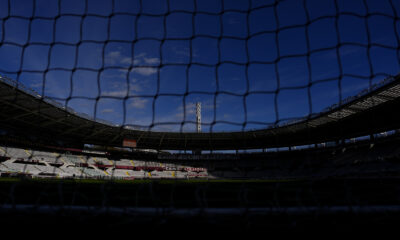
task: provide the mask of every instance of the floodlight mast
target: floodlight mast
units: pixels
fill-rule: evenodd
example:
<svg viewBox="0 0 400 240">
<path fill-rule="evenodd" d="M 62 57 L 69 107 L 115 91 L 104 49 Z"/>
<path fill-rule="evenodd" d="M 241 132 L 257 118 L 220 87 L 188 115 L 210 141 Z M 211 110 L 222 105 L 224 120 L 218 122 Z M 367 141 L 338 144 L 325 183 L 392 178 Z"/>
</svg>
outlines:
<svg viewBox="0 0 400 240">
<path fill-rule="evenodd" d="M 200 133 L 201 131 L 201 102 L 197 102 L 196 105 L 196 123 L 197 133 Z M 192 153 L 196 155 L 200 155 L 201 153 L 201 149 L 195 149 L 191 151 L 193 152 Z"/>
<path fill-rule="evenodd" d="M 197 133 L 200 133 L 201 131 L 201 102 L 197 102 L 196 105 L 196 117 L 197 129 Z"/>
</svg>

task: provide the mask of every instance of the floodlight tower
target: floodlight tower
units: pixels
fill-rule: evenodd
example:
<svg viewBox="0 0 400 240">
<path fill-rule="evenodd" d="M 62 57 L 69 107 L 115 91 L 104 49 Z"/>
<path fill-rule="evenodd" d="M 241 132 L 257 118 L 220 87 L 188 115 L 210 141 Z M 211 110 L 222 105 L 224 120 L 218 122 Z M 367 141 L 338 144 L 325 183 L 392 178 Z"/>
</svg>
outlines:
<svg viewBox="0 0 400 240">
<path fill-rule="evenodd" d="M 200 133 L 201 131 L 201 102 L 197 102 L 196 105 L 196 117 L 197 129 L 197 133 Z"/>
<path fill-rule="evenodd" d="M 197 102 L 196 105 L 196 115 L 197 133 L 200 133 L 201 131 L 201 102 Z M 193 152 L 192 153 L 196 155 L 200 155 L 201 153 L 201 149 L 195 149 L 191 151 Z"/>
</svg>

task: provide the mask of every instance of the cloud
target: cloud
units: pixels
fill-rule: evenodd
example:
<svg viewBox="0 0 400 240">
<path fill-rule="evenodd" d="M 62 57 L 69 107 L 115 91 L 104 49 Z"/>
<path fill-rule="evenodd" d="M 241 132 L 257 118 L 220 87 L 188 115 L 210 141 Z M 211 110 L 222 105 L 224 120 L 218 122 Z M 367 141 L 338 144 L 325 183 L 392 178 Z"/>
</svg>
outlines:
<svg viewBox="0 0 400 240">
<path fill-rule="evenodd" d="M 196 112 L 196 103 L 190 102 L 185 104 L 185 113 L 184 115 L 183 109 L 184 109 L 183 105 L 180 105 L 175 111 L 179 113 L 175 114 L 175 117 L 181 119 L 184 117 L 185 114 L 187 120 L 189 118 L 192 116 L 192 117 L 195 116 Z"/>
<path fill-rule="evenodd" d="M 132 60 L 130 57 L 123 56 L 121 52 L 122 51 L 112 51 L 108 53 L 107 54 L 105 57 L 105 63 L 108 64 L 114 65 L 118 64 L 122 64 L 126 65 L 127 64 L 131 64 Z"/>
<path fill-rule="evenodd" d="M 43 82 L 36 82 L 34 83 L 29 84 L 30 87 L 34 89 L 37 88 L 41 87 L 40 88 L 43 86 Z"/>
<path fill-rule="evenodd" d="M 127 96 L 127 90 L 120 90 L 116 91 L 106 91 L 102 92 L 102 96 L 120 97 L 124 97 Z"/>
<path fill-rule="evenodd" d="M 157 68 L 147 67 L 137 67 L 139 68 L 134 68 L 132 71 L 144 76 L 149 76 L 153 74 L 157 73 L 158 69 Z"/>
<path fill-rule="evenodd" d="M 131 92 L 141 92 L 143 89 L 142 85 L 138 83 L 131 83 L 129 87 Z"/>
<path fill-rule="evenodd" d="M 136 129 L 157 131 L 178 132 L 192 132 L 196 131 L 195 117 L 196 113 L 196 102 L 189 102 L 185 105 L 186 113 L 186 119 L 183 118 L 183 105 L 177 106 L 164 113 L 156 113 L 156 117 L 153 122 L 151 114 L 146 116 L 136 117 L 129 116 L 128 120 Z M 129 99 L 132 101 L 128 106 L 133 108 L 140 109 L 145 109 L 149 107 L 149 103 L 152 98 L 141 98 L 138 97 Z M 207 124 L 213 120 L 209 113 L 205 112 L 202 117 L 203 123 Z M 212 102 L 207 101 L 203 101 L 202 104 L 203 110 L 209 109 L 213 109 L 214 106 Z M 184 121 L 185 125 L 181 125 L 182 121 Z"/>
<path fill-rule="evenodd" d="M 155 64 L 160 62 L 159 58 L 148 58 L 144 57 L 143 59 L 145 63 L 150 64 Z"/>
<path fill-rule="evenodd" d="M 186 121 L 196 121 L 196 111 L 197 107 L 196 106 L 196 102 L 187 102 L 185 106 L 185 114 L 183 111 L 183 105 L 181 105 L 176 109 L 175 110 L 176 114 L 173 115 L 174 118 L 172 120 L 173 122 L 180 121 L 184 119 Z M 213 115 L 214 109 L 214 105 L 213 101 L 208 100 L 206 101 L 198 101 L 201 102 L 201 108 L 202 122 L 212 122 L 213 120 L 211 115 Z"/>
<path fill-rule="evenodd" d="M 144 109 L 146 106 L 148 102 L 148 99 L 144 98 L 134 98 L 130 99 L 132 100 L 130 104 L 129 103 L 129 107 L 135 108 L 138 109 Z"/>
<path fill-rule="evenodd" d="M 113 113 L 114 111 L 114 109 L 113 109 L 107 108 L 109 109 L 104 109 L 100 112 L 105 113 Z"/>
<path fill-rule="evenodd" d="M 192 132 L 196 131 L 196 102 L 189 102 L 184 105 L 186 106 L 180 105 L 167 113 L 160 116 L 156 117 L 155 126 L 153 130 L 162 131 L 175 131 Z M 210 111 L 214 108 L 214 104 L 210 101 L 202 101 L 202 123 L 209 123 L 213 121 Z M 184 125 L 181 125 L 182 120 L 184 123 Z M 184 114 L 183 109 L 186 109 Z M 172 124 L 166 124 L 170 122 Z"/>
<path fill-rule="evenodd" d="M 134 56 L 135 59 L 134 62 L 135 65 L 146 65 L 148 64 L 153 65 L 157 65 L 160 61 L 161 60 L 157 57 L 150 57 L 146 54 L 148 53 L 141 53 Z"/>
<path fill-rule="evenodd" d="M 132 65 L 140 65 L 140 67 L 133 68 L 133 72 L 137 73 L 143 76 L 149 76 L 158 72 L 158 70 L 155 66 L 159 64 L 160 60 L 158 57 L 151 57 L 147 56 L 147 53 L 141 53 L 134 56 L 134 59 L 131 58 L 123 55 L 122 51 L 116 50 L 118 51 L 112 51 L 106 54 L 105 58 L 105 62 L 106 64 L 115 65 L 125 65 L 123 66 Z M 126 70 L 121 70 L 124 71 Z"/>
</svg>

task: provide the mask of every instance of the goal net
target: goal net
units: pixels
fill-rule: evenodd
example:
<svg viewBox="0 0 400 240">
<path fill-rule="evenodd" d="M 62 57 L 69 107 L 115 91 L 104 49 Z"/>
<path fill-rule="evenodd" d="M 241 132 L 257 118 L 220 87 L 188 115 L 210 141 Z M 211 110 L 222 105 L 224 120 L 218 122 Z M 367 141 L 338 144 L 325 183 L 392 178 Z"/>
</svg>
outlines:
<svg viewBox="0 0 400 240">
<path fill-rule="evenodd" d="M 312 216 L 329 225 L 337 219 L 324 217 L 335 215 L 338 219 L 353 211 L 352 220 L 362 224 L 371 223 L 362 216 L 386 212 L 399 213 L 398 197 L 391 194 L 395 187 L 394 182 L 361 181 L 356 176 L 382 178 L 397 176 L 398 138 L 395 121 L 380 119 L 397 100 L 397 84 L 400 67 L 400 2 L 392 0 L 281 0 L 217 0 L 57 0 L 0 0 L 0 7 L 0 129 L 0 176 L 20 176 L 39 178 L 39 182 L 4 180 L 1 184 L 0 213 L 11 218 L 15 212 L 25 213 L 28 220 L 38 212 L 51 222 L 50 212 L 67 211 L 74 217 L 83 211 L 91 216 L 98 214 L 127 223 L 123 216 L 142 216 L 140 224 L 152 223 L 151 216 L 157 216 L 157 227 L 168 219 L 181 224 L 183 216 L 197 216 L 199 223 L 222 223 L 218 227 L 224 226 L 227 216 L 240 216 L 234 223 L 258 226 L 262 215 L 274 216 L 278 223 L 271 221 L 263 224 L 290 226 L 299 219 L 306 225 L 312 221 L 298 216 Z M 115 184 L 111 182 L 81 183 L 70 180 L 42 183 L 45 178 L 126 179 L 148 179 L 136 185 Z M 222 179 L 227 182 L 178 183 L 145 182 L 154 179 Z M 369 115 L 345 122 L 339 119 L 379 105 L 387 108 Z M 329 113 L 330 125 L 318 134 L 312 130 L 319 122 L 322 113 Z M 270 143 L 258 141 L 264 130 L 273 137 Z M 127 144 L 129 149 L 116 146 L 96 146 L 100 142 Z M 139 131 L 140 135 L 118 139 L 124 131 Z M 364 199 L 371 191 L 362 186 L 368 186 L 382 194 Z M 73 137 L 79 135 L 90 140 L 87 147 Z M 366 133 L 367 122 L 374 126 L 375 132 Z M 326 179 L 339 176 L 347 178 L 332 182 Z M 348 130 L 363 135 L 347 137 Z M 304 132 L 296 122 L 307 125 Z M 135 149 L 148 143 L 143 151 Z M 34 194 L 29 196 L 30 183 Z"/>
</svg>

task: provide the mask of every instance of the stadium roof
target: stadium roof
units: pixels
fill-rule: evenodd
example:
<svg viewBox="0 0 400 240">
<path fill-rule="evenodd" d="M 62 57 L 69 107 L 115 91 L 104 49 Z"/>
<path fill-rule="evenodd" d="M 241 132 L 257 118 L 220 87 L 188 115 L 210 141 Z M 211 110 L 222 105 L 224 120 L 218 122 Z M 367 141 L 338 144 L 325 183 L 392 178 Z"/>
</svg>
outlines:
<svg viewBox="0 0 400 240">
<path fill-rule="evenodd" d="M 254 149 L 278 147 L 296 146 L 333 141 L 368 135 L 400 128 L 400 117 L 394 110 L 400 108 L 400 74 L 393 78 L 388 78 L 379 85 L 359 95 L 345 100 L 342 104 L 329 108 L 317 115 L 266 129 L 249 131 L 233 132 L 214 132 L 206 133 L 184 132 L 159 132 L 135 130 L 122 126 L 115 126 L 102 122 L 96 121 L 75 112 L 71 109 L 66 109 L 58 103 L 45 99 L 38 94 L 7 78 L 0 77 L 0 120 L 1 128 L 22 134 L 33 136 L 52 143 L 60 141 L 78 144 L 92 144 L 108 146 L 122 146 L 123 139 L 132 139 L 137 141 L 137 148 L 167 150 L 215 150 Z"/>
</svg>

